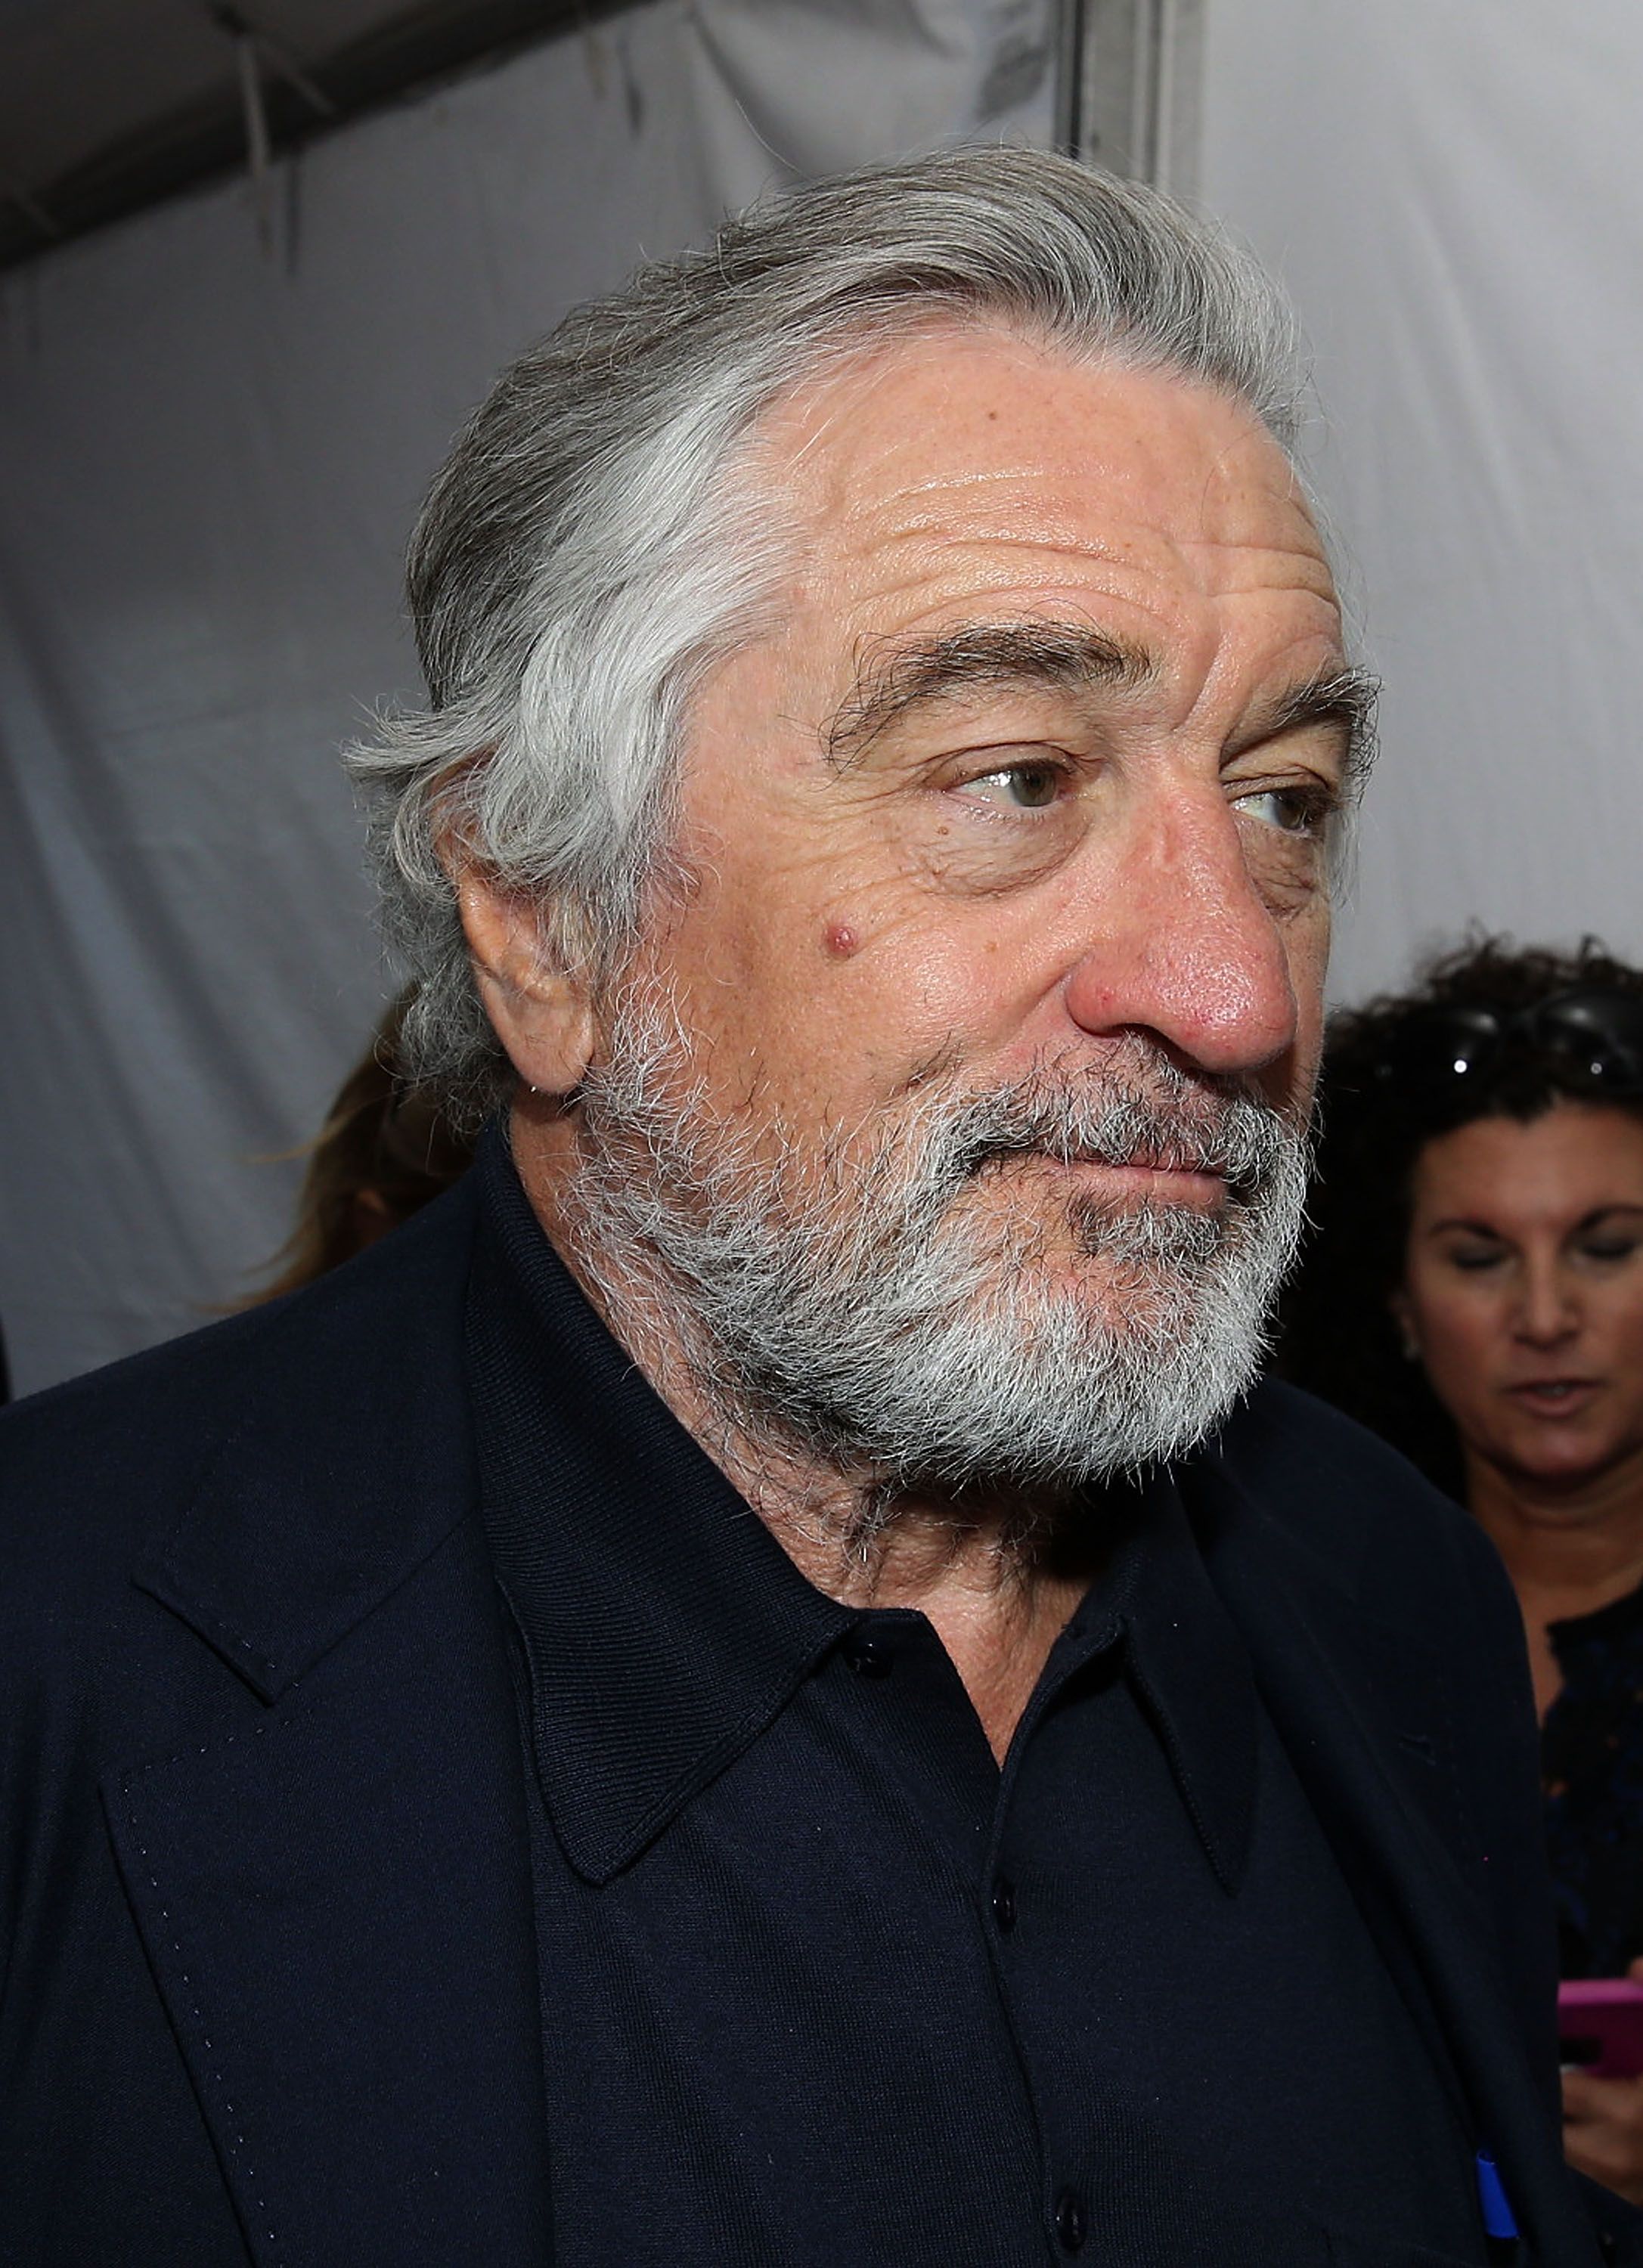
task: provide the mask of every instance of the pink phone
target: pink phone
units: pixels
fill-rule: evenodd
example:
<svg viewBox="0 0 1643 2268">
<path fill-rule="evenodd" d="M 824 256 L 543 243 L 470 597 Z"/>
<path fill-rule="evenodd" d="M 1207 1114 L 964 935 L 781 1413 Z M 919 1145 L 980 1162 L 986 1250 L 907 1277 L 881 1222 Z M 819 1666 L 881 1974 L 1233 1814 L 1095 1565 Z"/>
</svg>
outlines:
<svg viewBox="0 0 1643 2268">
<path fill-rule="evenodd" d="M 1561 2061 L 1599 2077 L 1633 2077 L 1643 2073 L 1643 1985 L 1624 1978 L 1568 1980 L 1559 1985 L 1558 2002 Z"/>
</svg>

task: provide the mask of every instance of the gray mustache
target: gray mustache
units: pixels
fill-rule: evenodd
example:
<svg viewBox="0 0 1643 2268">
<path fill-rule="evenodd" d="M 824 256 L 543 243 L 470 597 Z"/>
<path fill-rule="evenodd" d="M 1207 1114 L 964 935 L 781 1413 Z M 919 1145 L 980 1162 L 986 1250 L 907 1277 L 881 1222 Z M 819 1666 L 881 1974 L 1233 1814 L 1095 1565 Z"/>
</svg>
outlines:
<svg viewBox="0 0 1643 2268">
<path fill-rule="evenodd" d="M 1169 1098 L 1108 1078 L 1096 1086 L 1051 1090 L 1035 1084 L 974 1099 L 961 1108 L 949 1126 L 945 1160 L 957 1183 L 983 1171 L 989 1163 L 1027 1153 L 1043 1153 L 1065 1163 L 1144 1164 L 1165 1170 L 1201 1173 L 1224 1179 L 1234 1199 L 1250 1203 L 1271 1182 L 1293 1145 L 1297 1136 L 1271 1106 L 1241 1096 L 1197 1092 Z"/>
</svg>

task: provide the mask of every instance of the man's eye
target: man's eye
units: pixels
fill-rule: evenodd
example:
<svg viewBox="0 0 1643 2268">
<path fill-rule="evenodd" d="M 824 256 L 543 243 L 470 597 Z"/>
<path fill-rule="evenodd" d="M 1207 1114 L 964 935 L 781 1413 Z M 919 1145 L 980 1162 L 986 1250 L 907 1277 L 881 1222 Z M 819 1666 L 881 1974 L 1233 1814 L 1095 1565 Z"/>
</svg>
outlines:
<svg viewBox="0 0 1643 2268">
<path fill-rule="evenodd" d="M 1585 1256 L 1597 1261 L 1617 1263 L 1630 1259 L 1638 1250 L 1638 1242 L 1634 1238 L 1609 1236 L 1585 1240 L 1580 1248 Z"/>
<path fill-rule="evenodd" d="M 1233 798 L 1234 808 L 1278 831 L 1299 836 L 1321 835 L 1329 812 L 1326 801 L 1315 791 L 1295 788 L 1271 788 L 1255 791 Z"/>
<path fill-rule="evenodd" d="M 1061 786 L 1061 774 L 1055 765 L 1046 762 L 1010 765 L 982 776 L 968 783 L 967 792 L 997 805 L 1013 809 L 1035 810 L 1049 808 L 1056 800 Z"/>
</svg>

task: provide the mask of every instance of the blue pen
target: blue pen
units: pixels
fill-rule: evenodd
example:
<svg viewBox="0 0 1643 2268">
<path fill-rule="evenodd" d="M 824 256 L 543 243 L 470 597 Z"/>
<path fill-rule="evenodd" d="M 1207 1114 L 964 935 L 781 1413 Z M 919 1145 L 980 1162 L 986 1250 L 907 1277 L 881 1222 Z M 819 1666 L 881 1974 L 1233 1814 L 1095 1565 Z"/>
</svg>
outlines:
<svg viewBox="0 0 1643 2268">
<path fill-rule="evenodd" d="M 1476 2174 L 1489 2262 L 1506 2267 L 1521 2260 L 1518 2227 L 1492 2154 L 1481 2149 L 1476 2154 Z"/>
</svg>

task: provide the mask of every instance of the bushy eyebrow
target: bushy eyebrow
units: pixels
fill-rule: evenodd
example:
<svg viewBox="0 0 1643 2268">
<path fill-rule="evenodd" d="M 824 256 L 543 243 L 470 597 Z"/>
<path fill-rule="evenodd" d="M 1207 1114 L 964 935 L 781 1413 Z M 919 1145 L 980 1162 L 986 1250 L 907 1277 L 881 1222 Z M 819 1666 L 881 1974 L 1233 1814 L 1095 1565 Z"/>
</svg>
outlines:
<svg viewBox="0 0 1643 2268">
<path fill-rule="evenodd" d="M 1344 784 L 1359 788 L 1373 763 L 1376 749 L 1374 724 L 1380 682 L 1370 673 L 1349 665 L 1324 671 L 1283 691 L 1246 721 L 1232 755 L 1296 731 L 1317 727 L 1334 728 L 1344 741 Z"/>
<path fill-rule="evenodd" d="M 1145 647 L 1099 630 L 1046 622 L 969 625 L 931 641 L 869 653 L 859 665 L 855 681 L 823 735 L 829 754 L 840 766 L 859 758 L 886 730 L 915 709 L 984 688 L 1014 685 L 1043 687 L 1069 691 L 1134 689 L 1158 674 L 1157 658 Z M 1364 670 L 1345 666 L 1323 671 L 1286 689 L 1259 711 L 1240 735 L 1240 750 L 1308 726 L 1335 726 L 1344 739 L 1345 778 L 1356 785 L 1367 772 L 1374 753 L 1374 723 L 1379 681 Z"/>
<path fill-rule="evenodd" d="M 859 665 L 854 684 L 825 732 L 826 747 L 834 761 L 843 765 L 860 756 L 890 725 L 917 708 L 985 687 L 1033 685 L 1077 691 L 1096 687 L 1126 688 L 1142 684 L 1156 673 L 1156 660 L 1146 649 L 1099 630 L 1045 622 L 970 625 L 933 640 L 871 653 Z"/>
</svg>

